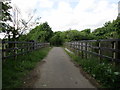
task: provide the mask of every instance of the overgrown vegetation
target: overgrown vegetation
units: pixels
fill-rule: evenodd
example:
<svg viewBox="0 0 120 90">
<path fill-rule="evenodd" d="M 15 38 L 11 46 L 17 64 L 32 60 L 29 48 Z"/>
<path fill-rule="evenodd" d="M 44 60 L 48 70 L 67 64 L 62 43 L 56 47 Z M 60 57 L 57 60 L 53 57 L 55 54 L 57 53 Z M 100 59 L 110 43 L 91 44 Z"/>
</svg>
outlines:
<svg viewBox="0 0 120 90">
<path fill-rule="evenodd" d="M 80 57 L 75 55 L 76 54 L 72 54 L 67 51 L 66 51 L 68 54 L 72 59 L 73 60 L 77 62 L 84 70 L 86 72 L 89 74 L 99 82 L 102 86 L 102 87 L 107 88 L 120 88 L 120 73 L 119 66 L 116 66 L 116 67 L 112 64 L 110 63 L 106 60 L 102 60 L 102 62 L 99 62 L 98 58 L 96 57 L 97 58 L 93 57 L 95 58 L 84 59 Z"/>
<path fill-rule="evenodd" d="M 21 86 L 23 83 L 22 78 L 35 67 L 37 63 L 41 61 L 48 53 L 50 49 L 49 47 L 47 48 L 43 48 L 39 50 L 31 52 L 31 53 L 26 54 L 22 56 L 18 56 L 16 60 L 15 60 L 12 58 L 10 58 L 4 62 L 3 63 L 3 68 L 2 72 L 3 74 L 2 79 L 3 77 L 3 83 L 2 81 L 3 88 L 16 88 L 21 87 Z"/>
<path fill-rule="evenodd" d="M 40 24 L 36 24 L 36 27 L 30 30 L 30 32 L 26 33 L 24 33 L 20 34 L 21 30 L 20 31 L 13 26 L 11 26 L 7 23 L 6 22 L 8 21 L 13 22 L 11 15 L 9 11 L 12 7 L 11 7 L 9 2 L 5 3 L 1 3 L 3 4 L 3 8 L 2 13 L 3 13 L 3 17 L 1 17 L 0 18 L 2 18 L 2 29 L 1 27 L 0 31 L 5 33 L 9 35 L 8 36 L 7 38 L 10 42 L 10 40 L 23 41 L 28 41 L 32 40 L 42 42 L 51 42 L 51 44 L 56 45 L 61 45 L 65 42 L 72 41 L 87 40 L 94 39 L 115 39 L 120 38 L 120 18 L 118 18 L 115 20 L 111 21 L 107 21 L 103 26 L 104 27 L 99 27 L 96 29 L 92 31 L 92 30 L 88 28 L 89 29 L 79 30 L 68 30 L 61 32 L 62 31 L 53 32 L 52 29 L 47 22 L 42 23 Z M 23 22 L 24 25 L 26 21 L 22 20 Z M 25 25 L 25 27 L 29 27 L 27 26 Z M 10 31 L 11 30 L 13 31 Z"/>
<path fill-rule="evenodd" d="M 23 37 L 21 35 L 20 39 L 23 40 L 30 41 L 28 40 L 33 40 L 41 42 L 49 42 L 51 37 L 52 37 L 53 32 L 51 28 L 46 21 L 45 23 L 43 23 L 37 26 L 33 29 L 26 35 Z M 24 38 L 25 37 L 27 38 Z"/>
<path fill-rule="evenodd" d="M 0 34 L 2 32 L 6 33 L 6 38 L 2 39 L 4 40 L 13 41 L 34 41 L 32 40 L 39 42 L 50 42 L 52 46 L 53 45 L 59 46 L 64 44 L 64 42 L 75 41 L 85 40 L 98 39 L 116 39 L 120 38 L 120 18 L 118 18 L 115 20 L 106 22 L 103 27 L 100 27 L 92 31 L 90 30 L 92 29 L 86 29 L 81 31 L 77 30 L 68 30 L 61 32 L 62 31 L 53 32 L 52 29 L 47 22 L 42 23 L 38 25 L 39 24 L 34 25 L 37 26 L 29 31 L 31 32 L 25 33 L 23 33 L 25 29 L 26 31 L 28 26 L 29 28 L 27 21 L 24 21 L 22 18 L 21 20 L 17 22 L 17 16 L 15 16 L 13 17 L 10 12 L 10 10 L 12 7 L 10 5 L 10 1 L 4 1 L 6 2 L 2 2 L 2 15 L 0 16 L 1 20 Z M 49 50 L 49 48 L 48 48 L 32 52 L 25 55 L 21 57 L 22 56 L 18 56 L 18 57 L 15 61 L 13 58 L 9 58 L 4 64 L 3 62 L 3 88 L 18 87 L 23 83 L 20 79 L 27 74 L 27 72 L 31 70 L 34 66 L 35 68 L 36 63 L 43 59 L 47 54 Z M 120 71 L 118 71 L 118 69 L 109 63 L 105 62 L 99 63 L 97 59 L 98 58 L 83 59 L 81 58 L 70 54 L 71 57 L 82 66 L 84 70 L 90 74 L 100 82 L 103 86 L 108 87 L 119 87 L 120 77 Z M 16 29 L 16 26 L 21 26 L 15 24 L 14 21 L 18 23 L 23 22 L 20 24 L 23 24 L 24 28 L 22 27 L 17 27 Z M 12 25 L 11 27 L 10 23 L 14 23 L 13 27 Z M 13 47 L 15 46 L 14 44 Z"/>
</svg>

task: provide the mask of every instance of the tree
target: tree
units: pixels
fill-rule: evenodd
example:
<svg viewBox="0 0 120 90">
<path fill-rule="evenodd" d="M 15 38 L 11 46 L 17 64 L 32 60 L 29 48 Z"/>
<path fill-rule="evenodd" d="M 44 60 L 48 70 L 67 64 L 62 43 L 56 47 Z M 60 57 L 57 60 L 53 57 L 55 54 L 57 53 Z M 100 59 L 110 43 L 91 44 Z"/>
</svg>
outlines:
<svg viewBox="0 0 120 90">
<path fill-rule="evenodd" d="M 53 33 L 52 29 L 51 28 L 46 21 L 45 23 L 41 24 L 38 26 L 37 26 L 28 33 L 28 39 L 33 40 L 39 41 L 42 42 L 49 42 L 51 37 L 52 37 Z"/>
<path fill-rule="evenodd" d="M 118 35 L 118 38 L 120 38 L 120 17 L 118 17 L 115 22 L 114 26 Z"/>
<path fill-rule="evenodd" d="M 91 33 L 91 29 L 86 29 L 84 30 L 80 31 L 86 34 L 90 34 Z"/>
<path fill-rule="evenodd" d="M 112 22 L 109 21 L 105 23 L 103 27 L 95 29 L 92 33 L 94 36 L 97 36 L 93 39 L 113 39 L 120 38 L 120 20 L 118 17 L 117 19 L 112 21 Z"/>
<path fill-rule="evenodd" d="M 53 36 L 50 40 L 50 43 L 53 45 L 58 46 L 63 45 L 64 41 L 64 37 L 63 32 L 57 31 L 59 32 L 55 32 Z"/>
<path fill-rule="evenodd" d="M 14 29 L 8 24 L 10 23 L 7 23 L 12 21 L 10 13 L 10 11 L 8 11 L 12 8 L 9 4 L 12 2 L 5 1 L 4 2 L 0 2 L 2 6 L 2 11 L 1 9 L 2 13 L 1 11 L 2 14 L 0 16 L 1 27 L 0 28 L 0 32 L 3 32 L 7 34 L 9 39 L 10 39 L 10 35 L 11 29 Z"/>
</svg>

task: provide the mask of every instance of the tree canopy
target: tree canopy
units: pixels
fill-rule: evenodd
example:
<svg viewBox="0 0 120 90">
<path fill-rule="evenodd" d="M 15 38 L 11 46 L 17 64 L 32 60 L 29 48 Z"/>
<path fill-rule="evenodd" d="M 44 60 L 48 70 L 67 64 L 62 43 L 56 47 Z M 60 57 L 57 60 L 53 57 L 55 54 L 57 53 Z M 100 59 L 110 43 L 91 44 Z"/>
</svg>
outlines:
<svg viewBox="0 0 120 90">
<path fill-rule="evenodd" d="M 77 30 L 69 30 L 61 32 L 62 31 L 53 32 L 52 29 L 47 22 L 45 22 L 39 25 L 32 29 L 29 33 L 20 35 L 18 39 L 19 40 L 25 41 L 28 40 L 26 41 L 32 40 L 42 42 L 51 42 L 51 44 L 56 45 L 61 45 L 65 42 L 74 41 L 84 40 L 99 39 L 115 39 L 120 38 L 120 19 L 119 17 L 115 20 L 106 22 L 103 26 L 104 27 L 100 27 L 92 31 L 90 30 L 92 29 L 85 29 L 81 31 Z M 7 22 L 13 22 L 13 20 L 11 18 L 10 11 L 8 11 L 12 8 L 9 4 L 11 3 L 7 1 L 5 2 L 0 3 L 2 4 L 2 15 L 0 15 L 1 21 L 2 24 L 0 28 L 0 32 L 3 32 L 8 34 L 8 40 L 10 40 L 10 32 L 13 36 L 13 39 L 16 38 L 17 35 L 19 35 L 19 33 L 17 29 L 15 29 L 14 25 L 13 27 L 8 24 Z"/>
<path fill-rule="evenodd" d="M 25 39 L 29 40 L 33 40 L 41 42 L 49 42 L 49 41 L 52 36 L 53 32 L 51 28 L 46 21 L 45 23 L 43 23 L 37 26 L 33 29 L 27 34 L 27 38 Z"/>
</svg>

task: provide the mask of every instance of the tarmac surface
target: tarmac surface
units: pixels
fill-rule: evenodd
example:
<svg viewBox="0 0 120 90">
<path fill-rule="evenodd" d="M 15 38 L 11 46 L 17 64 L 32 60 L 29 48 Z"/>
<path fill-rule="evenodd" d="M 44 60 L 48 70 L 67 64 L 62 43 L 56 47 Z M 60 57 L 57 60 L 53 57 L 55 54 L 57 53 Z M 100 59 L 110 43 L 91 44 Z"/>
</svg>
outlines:
<svg viewBox="0 0 120 90">
<path fill-rule="evenodd" d="M 53 47 L 53 48 L 49 53 L 48 55 L 44 60 L 45 63 L 43 64 L 38 68 L 40 72 L 39 73 L 39 77 L 35 83 L 34 82 L 33 88 L 95 88 L 80 72 L 79 68 L 75 66 L 73 62 L 72 63 L 70 58 L 61 47 Z"/>
</svg>

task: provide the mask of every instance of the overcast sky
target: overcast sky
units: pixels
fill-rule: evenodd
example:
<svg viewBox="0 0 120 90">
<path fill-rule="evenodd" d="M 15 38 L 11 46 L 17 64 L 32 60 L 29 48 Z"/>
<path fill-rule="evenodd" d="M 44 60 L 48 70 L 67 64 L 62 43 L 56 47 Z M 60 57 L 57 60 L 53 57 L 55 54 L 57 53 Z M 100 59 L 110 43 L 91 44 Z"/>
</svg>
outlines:
<svg viewBox="0 0 120 90">
<path fill-rule="evenodd" d="M 26 20 L 28 20 L 30 15 L 34 13 L 34 19 L 38 17 L 42 17 L 39 22 L 41 23 L 47 21 L 50 26 L 51 27 L 53 31 L 64 31 L 69 29 L 73 29 L 82 30 L 87 28 L 91 28 L 93 30 L 96 28 L 103 26 L 104 23 L 108 21 L 112 21 L 112 20 L 116 19 L 116 18 L 118 14 L 118 1 L 120 0 L 11 0 L 13 5 L 18 7 L 21 13 L 22 18 L 23 18 Z"/>
<path fill-rule="evenodd" d="M 51 26 L 53 31 L 62 31 L 67 30 L 71 28 L 72 29 L 82 30 L 88 28 L 94 29 L 102 26 L 105 22 L 110 21 L 117 18 L 118 12 L 118 1 L 120 0 L 12 0 L 12 3 L 17 6 L 20 10 L 23 18 L 27 20 L 29 15 L 29 13 L 35 13 L 35 14 L 34 18 L 38 17 L 42 17 L 40 20 L 40 22 L 44 22 L 47 21 L 50 26 Z M 36 12 L 34 12 L 34 11 L 36 8 Z"/>
</svg>

